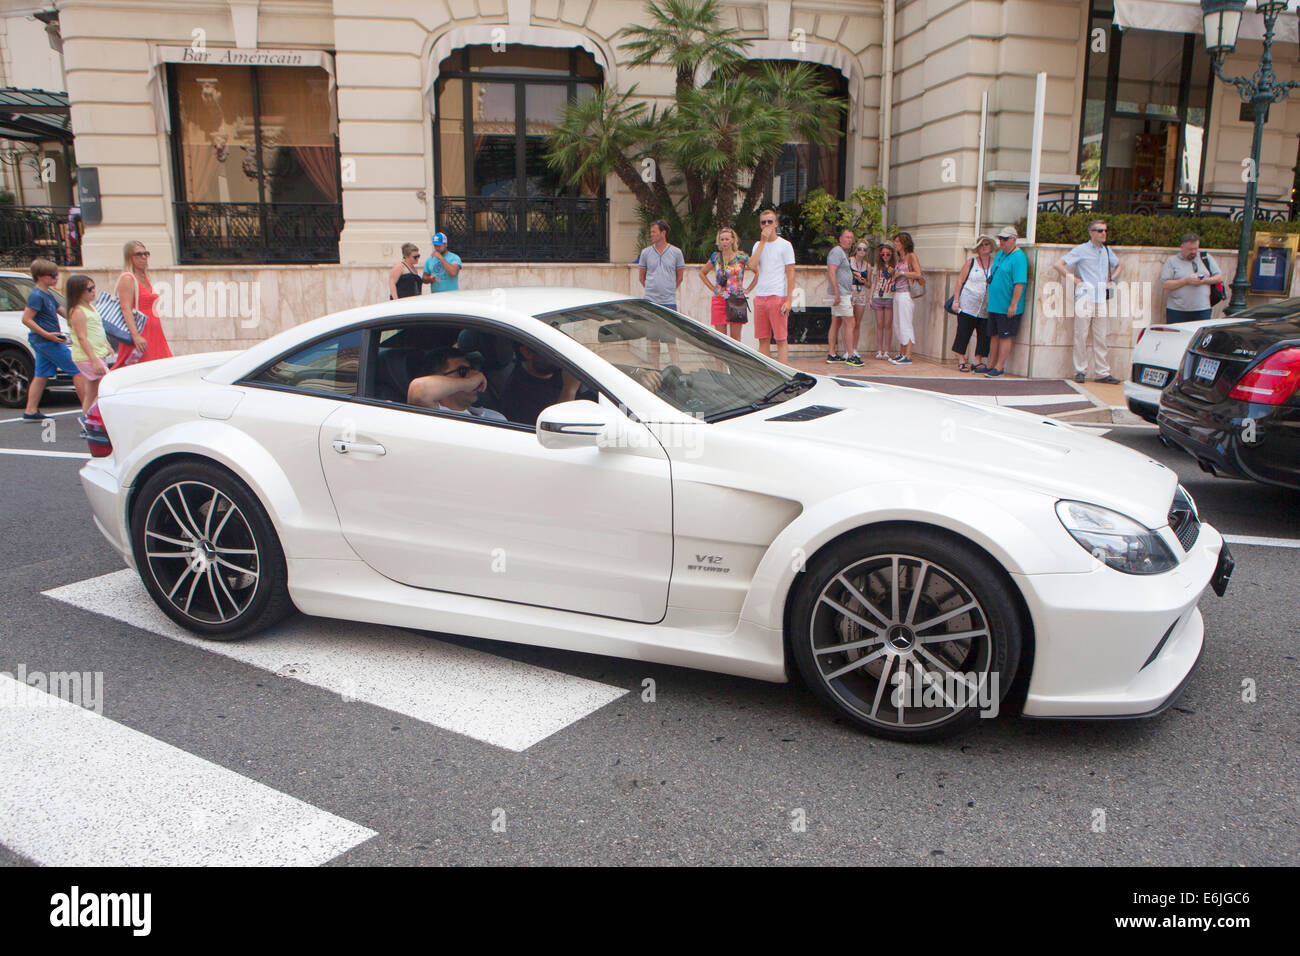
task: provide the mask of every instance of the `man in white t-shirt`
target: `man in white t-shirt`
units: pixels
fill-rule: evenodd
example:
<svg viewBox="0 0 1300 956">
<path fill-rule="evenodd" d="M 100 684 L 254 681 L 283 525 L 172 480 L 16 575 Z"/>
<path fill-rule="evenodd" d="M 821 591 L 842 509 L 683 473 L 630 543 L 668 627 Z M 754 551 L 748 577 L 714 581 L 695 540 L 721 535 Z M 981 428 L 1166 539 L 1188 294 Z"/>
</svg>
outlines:
<svg viewBox="0 0 1300 956">
<path fill-rule="evenodd" d="M 785 364 L 788 358 L 788 318 L 791 310 L 795 273 L 795 256 L 791 243 L 777 235 L 777 214 L 773 208 L 767 206 L 758 213 L 762 236 L 755 245 L 747 267 L 758 274 L 753 291 L 755 333 L 761 352 L 769 356 L 769 340 L 776 340 L 778 361 Z"/>
</svg>

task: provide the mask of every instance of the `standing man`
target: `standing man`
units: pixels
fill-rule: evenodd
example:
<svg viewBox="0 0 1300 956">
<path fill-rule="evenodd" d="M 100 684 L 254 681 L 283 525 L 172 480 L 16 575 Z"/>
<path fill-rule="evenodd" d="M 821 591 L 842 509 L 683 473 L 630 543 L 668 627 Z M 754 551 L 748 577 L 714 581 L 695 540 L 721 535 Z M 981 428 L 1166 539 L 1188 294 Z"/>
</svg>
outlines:
<svg viewBox="0 0 1300 956">
<path fill-rule="evenodd" d="M 859 367 L 864 364 L 857 351 L 858 328 L 853 305 L 853 273 L 848 254 L 854 243 L 855 236 L 852 230 L 845 228 L 840 233 L 838 245 L 831 249 L 827 259 L 828 288 L 832 291 L 831 322 L 829 334 L 829 352 L 826 363 L 846 364 Z M 845 346 L 844 353 L 837 353 L 838 335 L 842 329 Z"/>
<path fill-rule="evenodd" d="M 1085 381 L 1088 362 L 1088 344 L 1091 336 L 1093 359 L 1097 374 L 1096 381 L 1107 384 L 1118 384 L 1119 380 L 1111 374 L 1108 363 L 1107 335 L 1109 320 L 1108 300 L 1111 296 L 1113 279 L 1119 268 L 1119 260 L 1106 244 L 1107 226 L 1105 220 L 1094 220 L 1089 226 L 1089 241 L 1072 248 L 1054 267 L 1063 277 L 1076 282 L 1073 350 L 1074 380 L 1080 383 Z"/>
<path fill-rule="evenodd" d="M 777 235 L 777 213 L 771 206 L 760 209 L 759 218 L 761 237 L 754 247 L 747 268 L 758 273 L 758 278 L 754 288 L 755 333 L 761 352 L 766 356 L 770 355 L 768 341 L 775 340 L 777 347 L 777 360 L 784 365 L 788 359 L 788 320 L 791 309 L 795 275 L 795 256 L 791 243 Z"/>
<path fill-rule="evenodd" d="M 640 280 L 644 287 L 644 300 L 677 311 L 677 290 L 683 280 L 685 272 L 685 261 L 682 251 L 668 242 L 669 227 L 663 220 L 652 222 L 649 228 L 651 245 L 642 250 L 638 260 Z"/>
<path fill-rule="evenodd" d="M 994 259 L 988 284 L 987 305 L 991 345 L 987 377 L 1003 376 L 1017 334 L 1024 308 L 1024 296 L 1028 276 L 1027 259 L 1023 251 L 1017 248 L 1018 232 L 1014 226 L 1006 226 L 997 236 L 999 250 Z"/>
<path fill-rule="evenodd" d="M 1211 286 L 1224 281 L 1221 269 L 1211 255 L 1199 251 L 1199 237 L 1192 232 L 1182 236 L 1179 252 L 1169 257 L 1163 265 L 1161 273 L 1162 285 L 1166 295 L 1166 323 L 1176 323 L 1207 320 L 1212 319 Z"/>
<path fill-rule="evenodd" d="M 427 257 L 424 264 L 422 281 L 432 285 L 431 292 L 458 291 L 458 277 L 462 267 L 462 259 L 454 253 L 447 252 L 447 238 L 443 232 L 437 232 L 431 238 L 433 247 L 431 256 Z"/>
</svg>

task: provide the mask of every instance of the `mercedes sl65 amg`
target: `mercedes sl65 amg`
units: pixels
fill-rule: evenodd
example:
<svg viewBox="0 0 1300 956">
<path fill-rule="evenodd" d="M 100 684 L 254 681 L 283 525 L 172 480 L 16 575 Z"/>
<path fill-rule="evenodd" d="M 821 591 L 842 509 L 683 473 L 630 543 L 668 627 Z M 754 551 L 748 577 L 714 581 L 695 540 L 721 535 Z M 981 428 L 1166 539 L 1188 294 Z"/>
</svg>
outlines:
<svg viewBox="0 0 1300 956">
<path fill-rule="evenodd" d="M 795 372 L 671 310 L 608 292 L 534 287 L 407 298 L 312 320 L 241 352 L 185 356 L 137 365 L 108 374 L 87 423 L 93 456 L 80 473 L 100 530 L 140 576 L 157 606 L 182 626 L 215 641 L 249 638 L 293 612 L 649 661 L 778 682 L 798 673 L 827 705 L 873 734 L 909 741 L 941 737 L 1006 707 L 1037 718 L 1117 718 L 1156 714 L 1175 699 L 1202 653 L 1205 629 L 1197 604 L 1209 584 L 1222 594 L 1232 567 L 1227 549 L 1168 468 L 1141 454 L 1054 421 L 903 388 Z"/>
</svg>

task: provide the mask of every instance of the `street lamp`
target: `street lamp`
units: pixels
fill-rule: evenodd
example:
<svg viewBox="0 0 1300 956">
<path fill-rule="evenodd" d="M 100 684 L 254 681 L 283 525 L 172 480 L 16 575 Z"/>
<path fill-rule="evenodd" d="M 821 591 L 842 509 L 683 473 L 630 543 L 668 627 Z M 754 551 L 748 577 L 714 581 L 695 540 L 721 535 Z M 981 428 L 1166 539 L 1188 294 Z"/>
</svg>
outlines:
<svg viewBox="0 0 1300 956">
<path fill-rule="evenodd" d="M 1233 291 L 1225 314 L 1234 315 L 1247 307 L 1249 249 L 1255 213 L 1258 175 L 1264 119 L 1270 104 L 1285 99 L 1291 89 L 1300 88 L 1300 83 L 1280 81 L 1274 72 L 1271 51 L 1277 18 L 1288 8 L 1288 0 L 1257 0 L 1256 10 L 1264 19 L 1265 30 L 1259 66 L 1253 77 L 1224 77 L 1221 60 L 1235 49 L 1246 0 L 1201 0 L 1206 48 L 1211 57 L 1214 71 L 1221 81 L 1236 86 L 1243 101 L 1251 103 L 1254 125 L 1236 273 L 1231 285 Z"/>
</svg>

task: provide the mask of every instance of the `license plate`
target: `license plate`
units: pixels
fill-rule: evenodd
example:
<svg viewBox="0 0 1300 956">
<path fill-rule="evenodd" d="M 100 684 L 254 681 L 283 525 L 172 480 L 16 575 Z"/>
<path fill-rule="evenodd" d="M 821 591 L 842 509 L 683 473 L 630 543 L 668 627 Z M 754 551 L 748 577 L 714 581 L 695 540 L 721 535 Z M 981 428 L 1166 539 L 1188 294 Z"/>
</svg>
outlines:
<svg viewBox="0 0 1300 956">
<path fill-rule="evenodd" d="M 1166 370 L 1155 368 L 1145 368 L 1141 374 L 1141 384 L 1157 387 L 1163 387 L 1166 383 L 1168 373 Z"/>
<path fill-rule="evenodd" d="M 1220 365 L 1220 361 L 1208 358 L 1200 358 L 1197 364 L 1194 374 L 1195 378 L 1202 379 L 1206 381 L 1213 382 L 1218 372 Z"/>
</svg>

